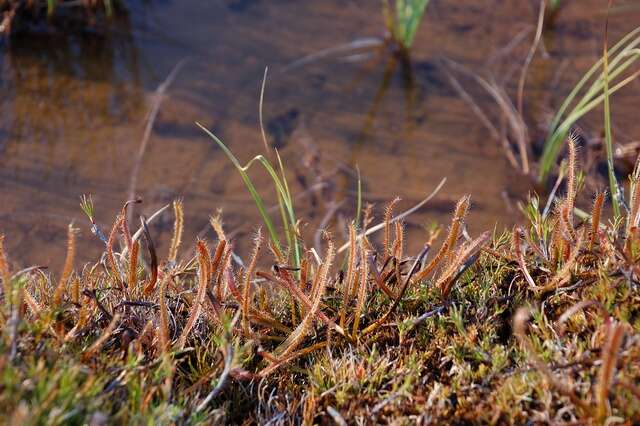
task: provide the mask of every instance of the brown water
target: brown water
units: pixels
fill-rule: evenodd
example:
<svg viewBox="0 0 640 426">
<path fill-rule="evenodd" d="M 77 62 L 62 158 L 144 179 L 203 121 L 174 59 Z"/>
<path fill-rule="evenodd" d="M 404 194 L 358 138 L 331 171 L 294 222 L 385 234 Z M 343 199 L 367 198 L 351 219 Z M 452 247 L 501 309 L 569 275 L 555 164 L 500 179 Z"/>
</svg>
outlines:
<svg viewBox="0 0 640 426">
<path fill-rule="evenodd" d="M 259 89 L 265 65 L 270 67 L 264 109 L 269 141 L 279 149 L 288 168 L 299 216 L 309 220 L 303 231 L 311 236 L 333 202 L 344 201 L 331 223 L 340 237 L 339 223 L 354 214 L 355 165 L 362 170 L 364 197 L 379 207 L 398 194 L 405 208 L 425 197 L 445 175 L 448 183 L 433 201 L 407 220 L 414 230 L 436 221 L 445 222 L 456 198 L 469 192 L 474 196 L 469 228 L 472 234 L 520 220 L 516 203 L 532 186 L 506 161 L 504 152 L 450 85 L 441 59 L 449 57 L 477 73 L 487 69 L 487 61 L 524 30 L 527 38 L 492 66 L 498 80 L 520 66 L 529 48 L 537 16 L 537 2 L 521 0 L 433 0 L 415 42 L 410 68 L 396 63 L 388 48 L 361 50 L 325 56 L 310 62 L 288 67 L 305 57 L 342 44 L 383 35 L 383 25 L 378 0 L 287 1 L 283 0 L 151 1 L 129 3 L 129 12 L 107 27 L 81 33 L 18 34 L 0 52 L 0 232 L 5 233 L 10 257 L 19 264 L 61 265 L 69 221 L 82 229 L 78 263 L 94 259 L 104 248 L 92 234 L 78 204 L 81 193 L 93 193 L 98 222 L 107 229 L 126 199 L 137 152 L 156 88 L 179 61 L 189 58 L 166 94 L 141 165 L 135 193 L 145 200 L 137 211 L 148 215 L 176 197 L 183 197 L 186 211 L 185 242 L 192 243 L 197 235 L 212 238 L 207 218 L 222 208 L 227 230 L 241 240 L 259 223 L 257 212 L 238 175 L 217 147 L 193 124 L 197 120 L 215 131 L 244 162 L 263 150 L 258 124 Z M 533 139 L 539 141 L 553 109 L 601 52 L 605 2 L 597 0 L 569 0 L 544 39 L 545 54 L 538 53 L 527 78 L 525 110 Z M 640 139 L 637 115 L 638 84 L 614 98 L 613 112 L 620 142 Z M 610 37 L 614 41 L 640 23 L 638 8 L 612 15 Z M 460 81 L 482 108 L 495 112 L 494 102 L 467 78 Z M 166 215 L 151 228 L 162 248 L 171 232 L 172 216 Z M 265 175 L 254 172 L 259 188 L 271 203 L 275 200 Z M 586 133 L 598 134 L 601 115 L 581 123 Z M 423 232 L 412 232 L 411 248 L 416 249 Z M 514 94 L 518 72 L 505 85 Z M 321 181 L 322 193 L 309 192 L 308 187 Z"/>
</svg>

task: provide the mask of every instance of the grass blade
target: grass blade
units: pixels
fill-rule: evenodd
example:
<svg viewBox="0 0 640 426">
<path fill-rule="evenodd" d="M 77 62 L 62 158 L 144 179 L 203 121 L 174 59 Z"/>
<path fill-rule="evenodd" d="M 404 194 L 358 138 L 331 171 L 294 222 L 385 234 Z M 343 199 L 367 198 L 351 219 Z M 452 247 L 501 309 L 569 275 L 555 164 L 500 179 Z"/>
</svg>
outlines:
<svg viewBox="0 0 640 426">
<path fill-rule="evenodd" d="M 616 218 L 620 216 L 619 194 L 617 181 L 615 175 L 613 160 L 613 147 L 611 125 L 611 117 L 609 93 L 609 63 L 607 47 L 608 27 L 608 14 L 605 25 L 605 41 L 603 51 L 603 60 L 604 106 L 605 143 L 609 183 L 613 210 Z M 608 5 L 611 7 L 611 0 Z"/>
<path fill-rule="evenodd" d="M 279 238 L 276 232 L 275 227 L 269 215 L 268 214 L 263 201 L 261 197 L 258 193 L 250 178 L 246 172 L 246 168 L 243 168 L 237 159 L 233 154 L 221 140 L 211 132 L 199 123 L 196 123 L 207 135 L 211 137 L 222 150 L 235 167 L 239 173 L 252 198 L 258 209 L 261 217 L 264 222 L 273 244 L 274 244 L 279 251 L 281 251 L 281 246 Z"/>
<path fill-rule="evenodd" d="M 624 71 L 637 62 L 640 57 L 640 26 L 629 33 L 609 50 L 605 42 L 603 57 L 596 62 L 583 76 L 560 106 L 551 123 L 540 163 L 539 181 L 545 181 L 555 163 L 560 151 L 564 140 L 576 121 L 597 106 L 608 103 L 608 97 L 615 92 L 625 86 L 637 77 L 639 73 L 635 73 L 614 84 L 614 80 L 618 78 Z M 579 95 L 591 80 L 591 85 L 585 90 L 583 95 L 578 99 Z M 605 109 L 610 109 L 605 104 Z M 573 103 L 573 108 L 569 109 Z"/>
</svg>

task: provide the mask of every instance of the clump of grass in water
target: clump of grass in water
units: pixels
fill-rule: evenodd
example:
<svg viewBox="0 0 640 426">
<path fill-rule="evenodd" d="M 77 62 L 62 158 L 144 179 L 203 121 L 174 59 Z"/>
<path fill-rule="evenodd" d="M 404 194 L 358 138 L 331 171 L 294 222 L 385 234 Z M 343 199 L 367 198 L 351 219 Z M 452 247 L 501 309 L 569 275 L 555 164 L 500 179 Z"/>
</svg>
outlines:
<svg viewBox="0 0 640 426">
<path fill-rule="evenodd" d="M 105 13 L 108 17 L 111 17 L 113 13 L 113 0 L 103 0 L 100 2 L 96 1 L 88 2 L 82 2 L 82 5 L 87 8 L 96 8 L 100 3 L 104 9 Z M 67 7 L 73 2 L 69 1 L 46 0 L 47 8 L 47 15 L 49 16 L 53 15 L 57 7 L 63 6 Z M 39 1 L 22 1 L 25 5 L 22 7 L 32 7 L 37 8 Z M 65 3 L 70 3 L 66 6 Z"/>
<path fill-rule="evenodd" d="M 252 165 L 257 162 L 267 171 L 275 187 L 284 230 L 289 249 L 293 251 L 293 268 L 300 268 L 301 254 L 298 239 L 299 232 L 297 228 L 298 224 L 296 217 L 293 198 L 291 195 L 285 174 L 285 168 L 277 150 L 275 150 L 280 177 L 268 158 L 263 155 L 257 155 L 243 167 L 230 149 L 215 135 L 199 123 L 196 123 L 223 151 L 239 173 L 253 200 L 266 227 L 275 250 L 281 258 L 285 259 L 283 252 L 283 247 L 272 219 L 269 215 L 262 199 L 247 172 Z M 259 121 L 262 139 L 267 154 L 269 150 L 269 146 L 263 124 L 263 103 L 268 69 L 265 68 L 260 94 L 259 111 Z"/>
<path fill-rule="evenodd" d="M 625 71 L 635 64 L 640 57 L 640 26 L 624 37 L 609 50 L 605 47 L 603 57 L 590 68 L 565 99 L 552 120 L 540 162 L 539 180 L 545 181 L 552 169 L 560 152 L 563 142 L 576 122 L 586 114 L 598 106 L 604 104 L 605 108 L 605 130 L 608 134 L 606 144 L 609 169 L 612 174 L 612 149 L 610 142 L 610 115 L 608 111 L 609 96 L 621 89 L 640 75 L 640 70 L 623 78 Z M 611 190 L 613 195 L 618 194 L 612 183 Z M 614 198 L 614 206 L 619 202 Z"/>
<path fill-rule="evenodd" d="M 272 219 L 268 213 L 263 200 L 259 194 L 247 172 L 252 165 L 256 163 L 261 165 L 268 173 L 276 189 L 283 223 L 285 230 L 285 235 L 291 249 L 293 250 L 294 267 L 298 268 L 300 264 L 300 249 L 298 240 L 297 221 L 295 213 L 293 199 L 288 187 L 284 172 L 284 168 L 280 159 L 279 154 L 277 154 L 281 175 L 279 176 L 275 169 L 268 159 L 262 155 L 257 155 L 244 166 L 241 165 L 239 161 L 231 151 L 220 139 L 199 123 L 196 123 L 220 147 L 239 173 L 253 200 L 266 227 L 275 250 L 282 256 L 284 252 L 281 241 Z"/>
<path fill-rule="evenodd" d="M 385 21 L 385 25 L 391 37 L 403 50 L 408 51 L 412 45 L 416 34 L 418 30 L 429 2 L 429 0 L 390 0 L 383 0 L 383 12 Z"/>
<path fill-rule="evenodd" d="M 11 1 L 0 1 L 0 36 L 10 36 L 14 24 L 14 20 L 21 20 L 26 14 L 28 20 L 40 17 L 44 17 L 46 11 L 46 17 L 51 18 L 60 10 L 68 11 L 73 10 L 82 11 L 83 14 L 99 11 L 103 12 L 107 18 L 111 18 L 114 13 L 114 0 L 88 1 L 62 0 L 13 0 Z"/>
</svg>

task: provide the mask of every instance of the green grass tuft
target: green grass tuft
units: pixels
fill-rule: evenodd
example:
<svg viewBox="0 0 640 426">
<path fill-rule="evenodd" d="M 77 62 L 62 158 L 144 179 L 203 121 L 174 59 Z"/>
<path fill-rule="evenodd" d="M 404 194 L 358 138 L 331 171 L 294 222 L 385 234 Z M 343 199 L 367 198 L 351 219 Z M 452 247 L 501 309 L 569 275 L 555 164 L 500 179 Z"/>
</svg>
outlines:
<svg viewBox="0 0 640 426">
<path fill-rule="evenodd" d="M 387 29 L 395 42 L 399 44 L 404 50 L 409 50 L 413 44 L 414 39 L 422 21 L 425 12 L 430 0 L 391 0 L 392 4 L 387 0 L 383 0 L 383 12 Z"/>
</svg>

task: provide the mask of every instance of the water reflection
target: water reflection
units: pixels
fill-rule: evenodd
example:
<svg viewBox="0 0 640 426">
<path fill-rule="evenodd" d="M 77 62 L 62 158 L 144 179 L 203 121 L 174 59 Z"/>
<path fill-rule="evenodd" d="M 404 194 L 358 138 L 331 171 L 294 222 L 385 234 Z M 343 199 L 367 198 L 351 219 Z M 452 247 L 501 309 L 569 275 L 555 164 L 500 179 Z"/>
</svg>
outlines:
<svg viewBox="0 0 640 426">
<path fill-rule="evenodd" d="M 416 99 L 422 88 L 417 86 L 413 70 L 413 65 L 409 57 L 393 52 L 391 46 L 383 45 L 378 60 L 368 67 L 370 71 L 383 70 L 379 85 L 369 108 L 366 113 L 360 136 L 357 141 L 359 145 L 370 143 L 375 129 L 375 124 L 388 92 L 396 77 L 401 81 L 399 85 L 402 96 L 402 103 L 398 104 L 396 99 L 386 100 L 395 104 L 393 108 L 399 108 L 403 110 L 400 129 L 396 132 L 400 140 L 408 138 L 415 127 L 415 123 L 421 112 L 416 106 Z M 390 152 L 395 152 L 397 147 L 395 143 Z"/>
<path fill-rule="evenodd" d="M 2 89 L 0 131 L 0 190 L 4 195 L 0 216 L 3 230 L 24 244 L 10 243 L 15 256 L 28 255 L 36 247 L 44 247 L 44 243 L 62 238 L 64 223 L 78 217 L 75 207 L 79 194 L 88 191 L 110 191 L 119 183 L 113 177 L 123 170 L 118 164 L 121 157 L 117 153 L 122 135 L 121 127 L 134 117 L 141 115 L 146 108 L 139 54 L 128 17 L 124 13 L 109 28 L 76 30 L 62 29 L 52 26 L 36 31 L 20 31 L 3 47 L 0 85 Z"/>
<path fill-rule="evenodd" d="M 51 144 L 60 138 L 60 132 L 65 133 L 74 126 L 84 127 L 84 123 L 104 120 L 115 125 L 126 120 L 131 112 L 142 106 L 143 101 L 140 90 L 141 78 L 138 49 L 130 32 L 130 26 L 125 14 L 113 23 L 113 30 L 68 32 L 63 30 L 54 30 L 42 33 L 16 34 L 9 44 L 3 56 L 2 86 L 10 93 L 3 101 L 12 105 L 14 120 L 8 124 L 17 143 L 37 142 Z"/>
</svg>

